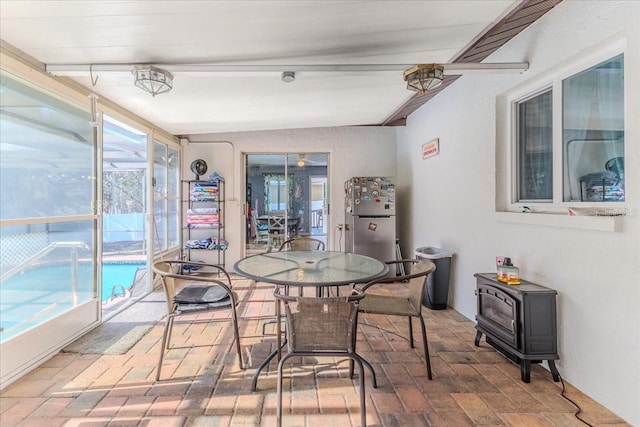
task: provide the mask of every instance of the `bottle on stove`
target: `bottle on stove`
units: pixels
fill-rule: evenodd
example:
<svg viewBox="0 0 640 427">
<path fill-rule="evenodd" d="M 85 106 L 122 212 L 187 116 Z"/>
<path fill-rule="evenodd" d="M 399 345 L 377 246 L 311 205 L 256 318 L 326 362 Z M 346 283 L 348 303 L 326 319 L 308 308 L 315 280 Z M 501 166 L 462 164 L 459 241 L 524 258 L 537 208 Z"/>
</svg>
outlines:
<svg viewBox="0 0 640 427">
<path fill-rule="evenodd" d="M 519 268 L 513 265 L 509 257 L 505 257 L 502 265 L 498 265 L 497 270 L 497 279 L 502 282 L 512 285 L 516 285 L 520 284 L 519 275 Z"/>
</svg>

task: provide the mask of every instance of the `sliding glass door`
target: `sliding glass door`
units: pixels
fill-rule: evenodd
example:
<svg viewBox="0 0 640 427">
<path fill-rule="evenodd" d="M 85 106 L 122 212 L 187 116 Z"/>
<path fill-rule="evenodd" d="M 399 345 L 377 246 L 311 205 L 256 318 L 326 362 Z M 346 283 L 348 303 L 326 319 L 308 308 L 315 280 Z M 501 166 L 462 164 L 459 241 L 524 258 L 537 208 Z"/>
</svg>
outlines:
<svg viewBox="0 0 640 427">
<path fill-rule="evenodd" d="M 96 212 L 96 128 L 92 126 L 93 118 L 88 111 L 3 70 L 1 74 L 0 157 L 0 353 L 0 383 L 6 384 L 38 362 L 53 348 L 71 339 L 98 321 L 96 238 L 98 216 Z"/>
<path fill-rule="evenodd" d="M 0 76 L 0 269 L 0 387 L 7 385 L 104 320 L 151 290 L 151 275 L 148 268 L 153 257 L 179 251 L 179 187 L 180 145 L 172 137 L 119 115 L 117 119 L 102 113 L 106 106 L 92 104 L 86 96 L 4 59 Z"/>
<path fill-rule="evenodd" d="M 278 250 L 281 244 L 288 238 L 305 235 L 317 238 L 327 243 L 327 227 L 325 219 L 328 210 L 327 201 L 327 175 L 328 153 L 285 153 L 283 154 L 247 154 L 245 163 L 246 201 L 247 205 L 246 220 L 246 254 Z"/>
<path fill-rule="evenodd" d="M 148 250 L 147 239 L 147 221 L 148 139 L 147 133 L 106 115 L 103 122 L 103 139 L 102 244 L 102 277 L 100 298 L 104 315 L 117 311 L 134 293 L 143 295 L 147 290 L 145 276 Z"/>
<path fill-rule="evenodd" d="M 134 298 L 145 295 L 150 289 L 149 263 L 154 255 L 176 249 L 179 245 L 179 176 L 180 152 L 164 142 L 156 140 L 149 146 L 149 134 L 106 115 L 103 127 L 103 139 L 102 266 L 101 299 L 104 316 L 119 311 Z M 154 162 L 149 162 L 150 156 Z"/>
</svg>

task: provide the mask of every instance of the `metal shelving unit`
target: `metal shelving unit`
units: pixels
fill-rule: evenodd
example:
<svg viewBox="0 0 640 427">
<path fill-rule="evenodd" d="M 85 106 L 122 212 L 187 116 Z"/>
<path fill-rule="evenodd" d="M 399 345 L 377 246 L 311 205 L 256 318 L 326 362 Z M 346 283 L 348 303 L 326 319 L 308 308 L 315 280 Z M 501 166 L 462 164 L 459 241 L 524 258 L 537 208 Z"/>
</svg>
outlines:
<svg viewBox="0 0 640 427">
<path fill-rule="evenodd" d="M 225 181 L 182 180 L 183 225 L 182 238 L 182 260 L 205 262 L 225 267 L 225 254 L 228 244 L 225 238 Z"/>
</svg>

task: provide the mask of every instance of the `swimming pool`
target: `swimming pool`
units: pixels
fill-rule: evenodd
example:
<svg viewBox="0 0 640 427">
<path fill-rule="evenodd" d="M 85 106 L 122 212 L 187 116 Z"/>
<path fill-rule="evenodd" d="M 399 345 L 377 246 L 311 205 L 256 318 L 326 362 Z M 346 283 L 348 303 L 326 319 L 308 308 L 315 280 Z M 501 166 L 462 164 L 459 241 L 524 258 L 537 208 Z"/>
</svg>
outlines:
<svg viewBox="0 0 640 427">
<path fill-rule="evenodd" d="M 69 292 L 71 272 L 69 265 L 49 265 L 27 270 L 22 273 L 13 276 L 2 282 L 2 291 L 13 290 L 49 292 Z M 119 291 L 121 287 L 127 290 L 133 282 L 138 268 L 143 268 L 147 265 L 143 263 L 102 263 L 102 286 L 101 301 L 105 302 L 112 296 L 113 288 Z M 79 292 L 88 292 L 91 285 L 92 268 L 90 264 L 80 263 L 78 270 Z"/>
<path fill-rule="evenodd" d="M 23 271 L 2 281 L 0 288 L 0 342 L 7 340 L 29 329 L 69 310 L 75 306 L 87 302 L 93 298 L 93 283 L 94 265 L 86 263 L 78 263 L 76 283 L 72 280 L 73 273 L 70 264 L 53 264 L 37 266 Z M 128 289 L 133 282 L 138 268 L 145 268 L 146 264 L 139 263 L 103 263 L 103 283 L 101 297 L 103 303 L 109 300 L 115 286 L 121 295 L 124 289 Z"/>
</svg>

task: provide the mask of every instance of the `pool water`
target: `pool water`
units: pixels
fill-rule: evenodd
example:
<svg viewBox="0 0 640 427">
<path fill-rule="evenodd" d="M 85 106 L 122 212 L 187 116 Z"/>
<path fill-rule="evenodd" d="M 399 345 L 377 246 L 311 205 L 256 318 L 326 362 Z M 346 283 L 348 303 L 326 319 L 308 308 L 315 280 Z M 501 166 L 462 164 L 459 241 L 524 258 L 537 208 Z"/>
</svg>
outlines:
<svg viewBox="0 0 640 427">
<path fill-rule="evenodd" d="M 77 271 L 77 281 L 72 281 L 72 271 L 70 265 L 52 265 L 40 266 L 23 271 L 2 281 L 0 289 L 0 342 L 4 342 L 39 324 L 66 312 L 75 306 L 90 301 L 93 297 L 93 283 L 94 265 L 86 263 L 79 263 Z M 112 288 L 116 287 L 119 294 L 123 294 L 123 289 L 127 289 L 132 285 L 138 268 L 144 268 L 145 264 L 140 263 L 124 264 L 113 264 L 103 264 L 103 284 L 101 298 L 102 302 L 108 301 L 112 294 Z"/>
<path fill-rule="evenodd" d="M 107 300 L 111 297 L 114 286 L 122 286 L 124 289 L 128 289 L 133 283 L 138 268 L 143 268 L 147 265 L 138 263 L 119 263 L 117 264 L 103 264 L 102 269 L 102 294 L 101 299 L 103 302 Z M 118 287 L 115 291 L 120 292 L 120 288 Z"/>
<path fill-rule="evenodd" d="M 2 291 L 36 291 L 44 294 L 69 292 L 71 288 L 71 271 L 69 265 L 54 265 L 27 270 L 20 274 L 13 276 L 2 282 Z M 127 290 L 132 284 L 137 270 L 145 267 L 145 263 L 105 263 L 102 267 L 102 286 L 101 301 L 106 301 L 111 297 L 114 286 L 121 292 L 120 286 Z M 90 292 L 92 283 L 92 267 L 88 264 L 80 264 L 78 270 L 78 292 Z"/>
</svg>

